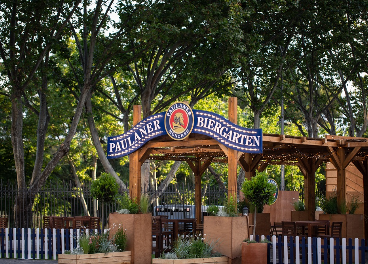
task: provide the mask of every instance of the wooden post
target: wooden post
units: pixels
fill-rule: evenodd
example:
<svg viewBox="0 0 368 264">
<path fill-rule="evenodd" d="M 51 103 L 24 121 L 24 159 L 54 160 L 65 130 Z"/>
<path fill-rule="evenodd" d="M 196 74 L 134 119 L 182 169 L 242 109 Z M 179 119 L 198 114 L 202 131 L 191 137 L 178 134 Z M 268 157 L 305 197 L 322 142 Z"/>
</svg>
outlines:
<svg viewBox="0 0 368 264">
<path fill-rule="evenodd" d="M 345 150 L 342 146 L 337 149 L 337 155 L 339 159 L 340 166 L 337 167 L 337 198 L 338 208 L 340 209 L 343 204 L 345 204 L 346 184 L 346 168 L 343 164 L 345 160 Z"/>
<path fill-rule="evenodd" d="M 237 194 L 237 166 L 238 158 L 237 151 L 232 149 L 228 148 L 228 199 L 230 199 L 230 197 L 234 197 L 236 200 Z M 231 97 L 228 101 L 228 115 L 229 119 L 232 123 L 237 124 L 237 98 L 235 97 Z"/>
<path fill-rule="evenodd" d="M 139 160 L 139 153 L 140 152 L 136 151 L 129 155 L 129 188 L 130 198 L 138 203 L 140 202 L 141 190 L 141 163 Z M 141 105 L 134 105 L 133 108 L 133 126 L 135 126 L 140 120 L 141 122 Z"/>
<path fill-rule="evenodd" d="M 195 175 L 195 207 L 196 223 L 198 224 L 202 223 L 202 212 L 201 207 L 202 203 L 201 194 L 201 180 L 200 167 L 201 163 L 198 159 L 196 162 L 195 160 L 195 171 L 193 171 Z"/>
</svg>

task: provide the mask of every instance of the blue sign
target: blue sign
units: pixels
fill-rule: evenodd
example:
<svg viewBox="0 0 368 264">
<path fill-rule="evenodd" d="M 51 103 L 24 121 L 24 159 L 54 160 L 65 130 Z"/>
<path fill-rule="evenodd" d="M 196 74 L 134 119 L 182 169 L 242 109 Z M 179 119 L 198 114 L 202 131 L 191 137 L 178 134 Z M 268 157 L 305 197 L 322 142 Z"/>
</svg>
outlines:
<svg viewBox="0 0 368 264">
<path fill-rule="evenodd" d="M 216 140 L 227 147 L 241 152 L 250 153 L 262 153 L 263 148 L 262 139 L 262 129 L 249 129 L 241 127 L 233 123 L 221 116 L 211 112 L 196 110 L 192 110 L 186 103 L 176 103 L 171 105 L 167 112 L 153 115 L 141 121 L 126 133 L 108 138 L 107 157 L 110 159 L 122 157 L 131 154 L 152 139 L 160 136 L 167 135 L 176 140 L 182 140 L 187 137 L 192 133 L 204 134 Z"/>
</svg>

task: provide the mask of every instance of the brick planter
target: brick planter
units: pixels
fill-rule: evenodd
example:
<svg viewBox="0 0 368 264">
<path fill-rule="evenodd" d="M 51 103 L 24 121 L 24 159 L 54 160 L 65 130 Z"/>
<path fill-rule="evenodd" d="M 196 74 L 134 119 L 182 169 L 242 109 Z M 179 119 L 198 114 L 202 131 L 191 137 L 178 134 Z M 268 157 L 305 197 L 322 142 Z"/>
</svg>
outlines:
<svg viewBox="0 0 368 264">
<path fill-rule="evenodd" d="M 132 253 L 132 257 L 131 264 L 144 264 L 151 263 L 152 253 L 152 214 L 127 214 L 111 213 L 109 216 L 109 220 L 110 236 L 112 237 L 119 228 L 123 228 L 126 230 L 127 240 L 127 245 L 126 250 L 130 250 Z"/>
<path fill-rule="evenodd" d="M 232 260 L 236 258 L 240 259 L 241 255 L 241 244 L 245 239 L 249 238 L 248 229 L 248 216 L 236 217 L 210 216 L 204 216 L 204 238 L 207 243 L 216 243 L 214 247 L 214 251 L 218 252 L 223 255 L 228 257 Z"/>
<path fill-rule="evenodd" d="M 129 251 L 125 251 L 123 252 L 111 252 L 107 253 L 85 254 L 59 254 L 58 257 L 58 264 L 105 264 L 109 263 L 130 264 L 131 262 L 131 252 Z"/>
<path fill-rule="evenodd" d="M 242 264 L 267 264 L 267 243 L 249 243 L 243 242 L 242 245 Z"/>
</svg>

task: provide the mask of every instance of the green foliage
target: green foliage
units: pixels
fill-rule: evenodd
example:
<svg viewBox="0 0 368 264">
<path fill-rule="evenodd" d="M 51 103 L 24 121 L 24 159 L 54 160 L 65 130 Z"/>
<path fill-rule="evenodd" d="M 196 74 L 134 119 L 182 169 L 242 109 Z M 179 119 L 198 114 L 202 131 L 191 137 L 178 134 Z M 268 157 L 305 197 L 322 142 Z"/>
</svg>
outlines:
<svg viewBox="0 0 368 264">
<path fill-rule="evenodd" d="M 131 202 L 128 208 L 128 210 L 129 210 L 131 214 L 138 214 L 139 212 L 139 205 L 135 199 L 132 201 Z"/>
<path fill-rule="evenodd" d="M 353 197 L 352 198 L 349 205 L 348 212 L 350 214 L 354 214 L 356 210 L 359 206 L 359 202 L 358 197 L 355 196 Z"/>
<path fill-rule="evenodd" d="M 305 211 L 305 206 L 303 202 L 304 201 L 299 200 L 293 203 L 293 208 L 294 206 L 295 211 Z"/>
<path fill-rule="evenodd" d="M 110 203 L 114 201 L 115 200 L 118 193 L 119 187 L 114 177 L 107 173 L 101 173 L 101 175 L 99 178 L 92 182 L 91 189 L 91 195 L 95 198 L 101 201 L 106 203 Z"/>
<path fill-rule="evenodd" d="M 230 196 L 226 201 L 225 199 L 224 207 L 226 214 L 231 217 L 238 216 L 237 209 L 237 201 L 236 196 Z"/>
<path fill-rule="evenodd" d="M 87 254 L 102 253 L 113 252 L 117 251 L 117 248 L 112 241 L 109 240 L 109 235 L 108 233 L 92 235 L 88 235 L 84 232 L 80 237 L 78 241 L 78 247 L 70 253 L 73 254 Z"/>
<path fill-rule="evenodd" d="M 138 203 L 135 199 L 131 200 L 128 193 L 124 193 L 123 195 L 117 198 L 117 204 L 119 205 L 119 209 L 121 209 L 117 211 L 121 213 L 126 212 L 122 209 L 124 209 L 128 210 L 130 214 L 147 213 L 149 212 L 149 198 L 147 195 L 143 195 L 142 194 L 139 205 Z"/>
<path fill-rule="evenodd" d="M 272 184 L 268 182 L 268 178 L 265 175 L 259 174 L 249 179 L 251 180 L 245 179 L 245 180 L 242 185 L 242 190 L 249 203 L 253 205 L 257 208 L 262 208 L 267 204 L 271 204 L 273 201 L 273 195 L 276 191 L 276 187 Z"/>
<path fill-rule="evenodd" d="M 216 216 L 219 211 L 219 210 L 218 206 L 214 205 L 210 205 L 209 207 L 208 205 L 207 212 L 209 216 Z"/>
<path fill-rule="evenodd" d="M 332 195 L 328 198 L 324 197 L 322 200 L 321 205 L 321 209 L 325 212 L 323 213 L 330 214 L 337 214 L 340 212 L 338 206 L 337 199 L 337 195 Z"/>
<path fill-rule="evenodd" d="M 127 243 L 127 236 L 125 230 L 123 228 L 119 228 L 115 234 L 113 238 L 113 241 L 117 249 L 117 250 L 121 252 L 125 250 Z"/>
<path fill-rule="evenodd" d="M 140 203 L 140 212 L 143 213 L 148 213 L 149 211 L 149 199 L 148 195 L 144 194 L 141 196 Z"/>
<path fill-rule="evenodd" d="M 212 252 L 216 243 L 207 244 L 202 237 L 198 236 L 198 237 L 187 238 L 179 237 L 178 238 L 175 243 L 172 251 L 162 256 L 162 258 L 169 259 L 179 259 L 200 258 L 206 258 L 220 256 L 220 254 Z"/>
</svg>

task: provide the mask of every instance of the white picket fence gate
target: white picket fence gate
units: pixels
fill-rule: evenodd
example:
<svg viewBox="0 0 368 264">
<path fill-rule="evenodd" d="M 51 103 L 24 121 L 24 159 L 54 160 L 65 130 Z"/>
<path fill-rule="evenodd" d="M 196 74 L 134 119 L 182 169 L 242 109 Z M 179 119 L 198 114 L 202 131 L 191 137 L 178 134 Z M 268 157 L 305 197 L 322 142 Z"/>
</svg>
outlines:
<svg viewBox="0 0 368 264">
<path fill-rule="evenodd" d="M 365 257 L 365 253 L 368 249 L 364 239 L 336 239 L 332 238 L 323 240 L 320 238 L 312 238 L 310 237 L 301 239 L 298 237 L 280 237 L 273 236 L 267 238 L 272 241 L 269 244 L 269 263 L 277 264 L 286 263 L 304 264 L 340 263 L 344 264 L 349 263 L 366 263 Z M 57 260 L 57 255 L 69 250 L 77 247 L 77 242 L 83 231 L 79 229 L 39 229 L 23 228 L 21 229 L 13 228 L 0 229 L 0 258 L 37 259 L 50 259 Z M 86 232 L 98 233 L 100 230 L 86 230 Z M 266 239 L 262 235 L 261 240 Z"/>
</svg>

